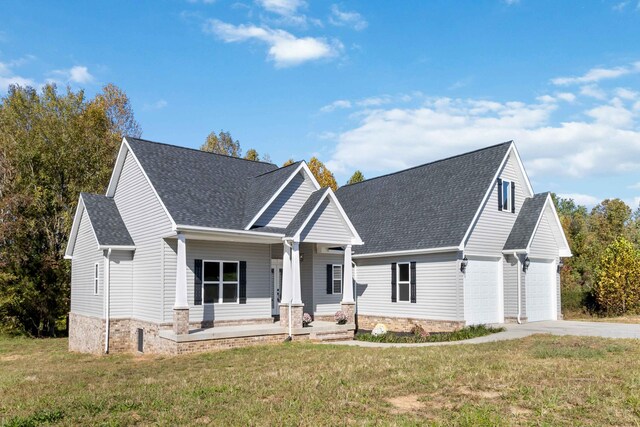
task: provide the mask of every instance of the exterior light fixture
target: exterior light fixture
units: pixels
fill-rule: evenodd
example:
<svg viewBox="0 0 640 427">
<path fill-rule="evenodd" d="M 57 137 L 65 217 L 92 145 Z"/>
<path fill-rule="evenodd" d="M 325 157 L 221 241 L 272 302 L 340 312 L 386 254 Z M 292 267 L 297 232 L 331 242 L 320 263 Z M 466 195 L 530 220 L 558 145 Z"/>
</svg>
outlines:
<svg viewBox="0 0 640 427">
<path fill-rule="evenodd" d="M 465 256 L 461 261 L 460 267 L 460 271 L 463 273 L 467 272 L 466 271 L 466 268 L 468 264 L 468 258 Z"/>
<path fill-rule="evenodd" d="M 564 266 L 564 263 L 562 259 L 560 259 L 557 266 L 557 273 L 560 274 Z"/>
<path fill-rule="evenodd" d="M 526 257 L 523 263 L 523 271 L 526 273 L 530 265 L 530 261 L 529 257 Z"/>
</svg>

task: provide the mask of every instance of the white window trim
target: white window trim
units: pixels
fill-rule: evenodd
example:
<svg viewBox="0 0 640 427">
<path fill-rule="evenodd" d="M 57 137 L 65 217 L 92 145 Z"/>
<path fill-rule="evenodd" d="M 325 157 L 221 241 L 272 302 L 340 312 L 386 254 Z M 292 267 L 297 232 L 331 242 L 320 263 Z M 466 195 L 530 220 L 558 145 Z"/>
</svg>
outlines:
<svg viewBox="0 0 640 427">
<path fill-rule="evenodd" d="M 332 264 L 332 294 L 342 294 L 343 288 L 343 277 L 344 273 L 343 266 L 342 264 Z M 336 267 L 340 267 L 340 278 L 338 279 L 335 278 L 335 269 Z M 340 284 L 340 288 L 339 292 L 336 292 L 335 287 L 336 281 L 339 280 Z"/>
<path fill-rule="evenodd" d="M 503 179 L 502 182 L 502 188 L 500 189 L 500 193 L 499 197 L 502 197 L 501 210 L 504 212 L 512 213 L 512 193 L 511 195 L 512 189 L 512 181 Z M 506 184 L 508 192 L 508 193 L 506 202 L 508 207 L 506 208 L 505 209 L 504 189 Z"/>
<path fill-rule="evenodd" d="M 95 295 L 99 295 L 99 279 L 100 273 L 99 275 L 100 269 L 100 264 L 96 262 L 94 265 L 94 269 L 93 274 L 94 272 L 93 279 L 93 294 Z"/>
<path fill-rule="evenodd" d="M 201 281 L 202 285 L 202 301 L 203 305 L 226 304 L 239 304 L 240 263 L 240 261 L 228 260 L 203 260 Z M 220 268 L 219 272 L 220 276 L 218 281 L 204 281 L 205 267 L 205 263 L 218 263 Z M 235 263 L 237 266 L 237 281 L 223 281 L 223 263 Z M 235 302 L 223 302 L 223 284 L 233 284 L 235 283 L 237 291 L 236 293 L 237 297 Z M 205 284 L 218 284 L 218 299 L 212 303 L 205 303 Z"/>
<path fill-rule="evenodd" d="M 400 262 L 402 263 L 397 263 L 396 268 L 396 278 L 397 276 L 396 284 L 396 288 L 397 296 L 396 301 L 402 303 L 411 303 L 411 296 L 412 298 L 411 291 L 411 262 Z M 409 289 L 409 296 L 408 300 L 400 300 L 400 284 L 407 284 Z M 408 268 L 409 278 L 407 281 L 400 281 L 400 265 L 407 265 Z"/>
</svg>

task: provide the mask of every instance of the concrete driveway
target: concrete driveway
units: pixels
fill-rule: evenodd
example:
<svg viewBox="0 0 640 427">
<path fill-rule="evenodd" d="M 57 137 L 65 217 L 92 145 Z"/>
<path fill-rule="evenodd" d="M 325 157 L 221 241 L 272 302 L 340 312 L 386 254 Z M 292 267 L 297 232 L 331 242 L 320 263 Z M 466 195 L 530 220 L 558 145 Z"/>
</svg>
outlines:
<svg viewBox="0 0 640 427">
<path fill-rule="evenodd" d="M 631 338 L 640 339 L 640 325 L 636 324 L 607 323 L 601 322 L 564 321 L 544 321 L 521 324 L 504 324 L 506 331 L 485 336 L 462 341 L 431 343 L 403 344 L 370 342 L 353 340 L 347 341 L 323 342 L 323 344 L 346 345 L 364 347 L 388 348 L 395 347 L 421 347 L 451 345 L 457 345 L 476 344 L 509 340 L 522 338 L 536 334 L 570 335 L 577 336 L 589 336 L 609 338 Z"/>
</svg>

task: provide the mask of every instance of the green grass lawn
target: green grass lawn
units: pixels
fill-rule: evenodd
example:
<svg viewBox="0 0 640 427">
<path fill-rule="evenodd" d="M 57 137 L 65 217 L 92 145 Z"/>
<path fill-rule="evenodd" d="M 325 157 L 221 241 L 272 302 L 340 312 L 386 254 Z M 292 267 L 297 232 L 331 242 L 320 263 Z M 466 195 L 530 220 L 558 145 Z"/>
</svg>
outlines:
<svg viewBox="0 0 640 427">
<path fill-rule="evenodd" d="M 0 425 L 39 425 L 43 424 L 80 425 L 340 425 L 344 424 L 455 425 L 638 425 L 640 418 L 640 341 L 542 336 L 533 336 L 522 340 L 485 344 L 438 347 L 381 349 L 296 343 L 273 345 L 178 357 L 93 356 L 68 353 L 66 339 L 39 340 L 0 338 Z"/>
</svg>

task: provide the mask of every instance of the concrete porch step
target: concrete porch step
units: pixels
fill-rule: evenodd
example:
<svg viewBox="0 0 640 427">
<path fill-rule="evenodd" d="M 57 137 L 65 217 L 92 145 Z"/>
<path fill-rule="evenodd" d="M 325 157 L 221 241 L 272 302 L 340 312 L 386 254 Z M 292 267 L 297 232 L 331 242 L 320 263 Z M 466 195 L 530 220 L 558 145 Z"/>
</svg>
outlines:
<svg viewBox="0 0 640 427">
<path fill-rule="evenodd" d="M 309 339 L 316 342 L 327 341 L 335 341 L 352 340 L 354 336 L 354 330 L 342 330 L 340 331 L 315 331 L 310 334 Z"/>
</svg>

